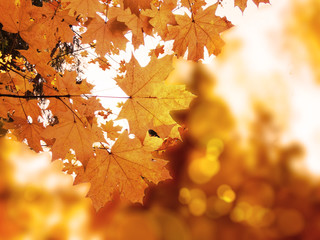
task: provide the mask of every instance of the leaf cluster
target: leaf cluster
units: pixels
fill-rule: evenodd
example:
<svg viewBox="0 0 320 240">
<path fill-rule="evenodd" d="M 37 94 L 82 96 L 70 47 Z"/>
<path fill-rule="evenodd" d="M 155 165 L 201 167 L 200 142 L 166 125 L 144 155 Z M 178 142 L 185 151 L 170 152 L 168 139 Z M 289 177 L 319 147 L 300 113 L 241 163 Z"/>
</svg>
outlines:
<svg viewBox="0 0 320 240">
<path fill-rule="evenodd" d="M 142 202 L 145 188 L 151 183 L 155 183 L 170 178 L 165 160 L 153 155 L 160 146 L 158 137 L 164 140 L 180 138 L 176 123 L 169 112 L 187 108 L 194 97 L 183 85 L 170 85 L 165 81 L 173 69 L 172 64 L 173 56 L 165 55 L 161 46 L 150 53 L 152 59 L 147 66 L 141 67 L 133 55 L 130 62 L 118 64 L 119 76 L 115 79 L 118 85 L 128 95 L 117 119 L 128 119 L 131 134 L 136 138 L 131 138 L 128 132 L 114 125 L 109 116 L 113 112 L 101 105 L 98 96 L 91 94 L 94 86 L 82 77 L 82 63 L 89 61 L 88 55 L 95 55 L 93 62 L 98 62 L 101 68 L 108 70 L 111 65 L 107 59 L 125 49 L 128 42 L 136 49 L 145 44 L 145 36 L 160 36 L 163 41 L 173 41 L 172 49 L 177 57 L 186 56 L 187 60 L 197 61 L 203 58 L 205 48 L 212 54 L 218 55 L 224 43 L 219 34 L 232 27 L 231 22 L 215 14 L 220 2 L 211 5 L 201 0 L 163 1 L 133 0 L 54 0 L 50 1 L 12 0 L 0 2 L 0 11 L 7 13 L 0 15 L 1 30 L 0 87 L 0 115 L 3 126 L 9 137 L 25 142 L 36 152 L 44 151 L 43 146 L 50 147 L 54 159 L 65 159 L 68 154 L 74 153 L 78 165 L 75 183 L 90 182 L 92 187 L 89 193 L 95 207 L 99 209 L 117 193 L 124 199 L 136 202 Z M 146 141 L 150 131 L 154 137 Z"/>
</svg>

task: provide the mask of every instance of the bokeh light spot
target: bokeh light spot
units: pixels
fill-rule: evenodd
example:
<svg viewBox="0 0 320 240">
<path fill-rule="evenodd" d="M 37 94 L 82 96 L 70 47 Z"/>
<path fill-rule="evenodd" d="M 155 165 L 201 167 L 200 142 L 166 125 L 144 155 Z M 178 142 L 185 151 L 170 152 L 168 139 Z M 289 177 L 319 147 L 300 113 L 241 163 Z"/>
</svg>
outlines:
<svg viewBox="0 0 320 240">
<path fill-rule="evenodd" d="M 211 139 L 208 143 L 207 148 L 207 154 L 210 155 L 218 156 L 222 151 L 223 149 L 223 143 L 220 139 L 214 138 L 215 139 Z"/>
<path fill-rule="evenodd" d="M 220 199 L 224 200 L 224 201 L 229 203 L 234 201 L 236 196 L 235 192 L 233 191 L 229 185 L 223 184 L 222 186 L 221 184 L 217 190 L 217 193 Z"/>
<path fill-rule="evenodd" d="M 189 165 L 188 171 L 190 179 L 194 182 L 198 184 L 202 184 L 207 182 L 219 171 L 220 167 L 219 161 L 211 159 L 204 157 L 205 158 L 194 159 Z"/>
<path fill-rule="evenodd" d="M 179 201 L 183 204 L 188 204 L 190 202 L 191 198 L 191 194 L 189 189 L 185 188 L 181 188 L 179 194 Z"/>
<path fill-rule="evenodd" d="M 196 198 L 192 200 L 191 201 L 189 204 L 189 209 L 191 213 L 192 214 L 196 216 L 201 216 L 206 210 L 206 203 L 204 199 L 198 198 Z"/>
</svg>

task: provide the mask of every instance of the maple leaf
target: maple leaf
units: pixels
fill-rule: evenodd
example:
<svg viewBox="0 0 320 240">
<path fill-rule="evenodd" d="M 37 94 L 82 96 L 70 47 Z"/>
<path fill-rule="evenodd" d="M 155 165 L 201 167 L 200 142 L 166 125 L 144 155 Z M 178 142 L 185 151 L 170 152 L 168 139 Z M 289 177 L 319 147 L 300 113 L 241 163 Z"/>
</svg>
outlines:
<svg viewBox="0 0 320 240">
<path fill-rule="evenodd" d="M 73 102 L 75 104 L 78 100 L 81 106 L 84 102 L 84 98 L 83 100 L 82 96 L 84 97 L 92 91 L 93 85 L 87 82 L 85 79 L 80 82 L 76 81 L 77 74 L 76 72 L 72 72 L 66 71 L 63 75 L 57 74 L 55 77 L 55 82 L 56 88 L 54 88 L 48 87 L 44 89 L 44 93 L 49 96 L 52 95 L 57 96 L 61 95 L 65 96 L 66 95 L 69 97 L 74 97 Z M 65 97 L 61 97 L 57 98 L 50 98 L 50 107 L 52 106 L 56 108 L 57 106 L 59 109 L 58 105 L 65 105 L 61 102 L 62 98 L 68 102 L 70 101 Z M 59 108 L 64 112 L 66 107 L 61 106 L 63 107 Z M 93 103 L 93 101 L 90 102 Z"/>
<path fill-rule="evenodd" d="M 40 135 L 44 128 L 42 124 L 41 124 L 36 121 L 32 121 L 34 122 L 30 123 L 24 118 L 15 118 L 13 123 L 10 125 L 14 125 L 11 128 L 9 124 L 8 124 L 4 127 L 8 127 L 12 129 L 13 129 L 13 133 L 17 138 L 17 140 L 21 141 L 27 138 L 28 144 L 34 151 L 39 152 L 43 150 L 41 145 L 39 141 L 44 139 Z"/>
<path fill-rule="evenodd" d="M 112 121 L 105 122 L 107 123 L 101 125 L 101 127 L 106 133 L 107 131 L 107 137 L 112 140 L 114 141 L 114 140 L 120 136 L 120 133 L 119 133 L 122 129 L 122 127 L 118 125 L 116 126 L 114 126 L 114 121 L 110 120 Z"/>
<path fill-rule="evenodd" d="M 179 56 L 183 56 L 188 48 L 188 59 L 196 61 L 203 58 L 204 51 L 203 47 L 207 47 L 209 54 L 213 54 L 217 55 L 219 54 L 224 43 L 220 36 L 220 33 L 230 28 L 232 25 L 225 17 L 223 18 L 216 16 L 215 14 L 218 4 L 214 4 L 204 10 L 201 8 L 194 14 L 190 17 L 186 14 L 182 16 L 178 15 L 175 16 L 178 25 L 174 26 L 169 26 L 168 29 L 169 33 L 166 39 L 169 40 L 173 39 L 174 41 L 173 49 L 177 54 Z"/>
<path fill-rule="evenodd" d="M 76 15 L 80 15 L 93 18 L 97 16 L 96 13 L 97 12 L 103 12 L 103 5 L 98 1 L 100 0 L 62 0 L 63 3 L 69 3 L 69 4 L 66 8 L 66 9 L 70 9 L 68 13 L 72 16 Z"/>
<path fill-rule="evenodd" d="M 13 111 L 14 111 L 17 106 L 18 105 L 12 105 L 10 101 L 7 100 L 9 99 L 5 97 L 1 97 L 0 100 L 0 117 L 3 118 L 7 118 L 8 116 L 8 112 L 10 116 L 11 115 Z"/>
<path fill-rule="evenodd" d="M 85 98 L 78 98 L 74 99 L 73 104 L 72 106 L 76 109 L 79 114 L 86 117 L 87 121 L 92 125 L 94 117 L 95 117 L 95 112 L 99 110 L 104 110 L 104 109 L 99 100 L 95 97 L 91 97 L 87 99 Z"/>
<path fill-rule="evenodd" d="M 3 73 L 0 74 L 0 90 L 1 90 L 8 93 L 9 94 L 11 90 L 11 93 L 15 91 L 22 92 L 30 91 L 31 92 L 33 91 L 33 87 L 26 77 L 22 77 L 24 76 L 24 74 L 17 71 L 15 72 L 10 70 L 9 72 Z"/>
<path fill-rule="evenodd" d="M 59 118 L 59 124 L 52 126 L 48 126 L 42 133 L 42 137 L 49 139 L 56 139 L 51 149 L 52 153 L 52 158 L 55 160 L 61 158 L 63 159 L 68 152 L 72 148 L 75 152 L 77 157 L 84 167 L 86 167 L 88 161 L 93 155 L 93 151 L 92 146 L 94 142 L 99 141 L 103 141 L 105 140 L 100 138 L 92 131 L 92 127 L 89 125 L 85 126 L 84 120 L 80 120 L 73 116 L 65 115 L 65 118 Z"/>
<path fill-rule="evenodd" d="M 147 9 L 151 7 L 150 4 L 151 1 L 149 0 L 122 0 L 124 8 L 124 9 L 129 8 L 130 8 L 131 12 L 137 15 L 139 15 L 139 9 Z"/>
<path fill-rule="evenodd" d="M 119 71 L 120 73 L 124 73 L 126 70 L 126 62 L 123 60 L 120 61 Z"/>
<path fill-rule="evenodd" d="M 55 47 L 58 42 L 72 42 L 74 34 L 70 27 L 72 25 L 77 25 L 77 22 L 75 18 L 68 15 L 68 10 L 61 11 L 57 2 L 48 3 L 44 2 L 40 10 L 33 10 L 32 15 L 35 20 L 34 24 L 28 29 L 28 34 L 34 38 L 27 41 L 30 45 L 39 49 L 50 49 Z"/>
<path fill-rule="evenodd" d="M 206 5 L 206 2 L 203 0 L 181 0 L 181 5 L 190 9 L 194 14 L 201 8 Z"/>
<path fill-rule="evenodd" d="M 151 50 L 151 56 L 153 53 L 152 52 L 154 52 L 155 56 L 158 57 L 159 57 L 159 55 L 164 53 L 164 45 L 162 45 L 158 44 L 156 48 L 152 51 Z"/>
<path fill-rule="evenodd" d="M 142 10 L 140 14 L 147 16 L 151 18 L 149 22 L 153 26 L 155 31 L 163 38 L 165 38 L 168 32 L 168 28 L 167 25 L 176 25 L 176 21 L 172 11 L 172 10 L 177 6 L 173 3 L 167 2 L 169 3 L 163 4 L 158 8 L 153 5 L 152 4 L 151 9 Z"/>
<path fill-rule="evenodd" d="M 33 120 L 33 121 L 37 121 L 38 118 L 41 114 L 41 110 L 36 99 L 15 98 L 4 98 L 6 97 L 2 98 L 2 99 L 0 111 L 0 115 L 5 118 L 7 117 L 7 112 L 11 112 L 11 117 L 18 118 L 22 118 L 26 119 L 29 115 Z M 9 95 L 13 95 L 15 94 L 11 94 Z"/>
<path fill-rule="evenodd" d="M 23 77 L 24 75 L 18 72 L 16 73 L 12 71 L 10 71 L 10 76 L 11 80 L 14 84 L 15 85 L 15 89 L 19 92 L 26 92 L 28 91 L 33 92 L 33 86 L 26 77 Z"/>
<path fill-rule="evenodd" d="M 130 139 L 126 130 L 120 136 L 113 146 L 110 153 L 105 149 L 99 149 L 95 150 L 96 156 L 89 161 L 87 167 L 84 172 L 78 174 L 75 180 L 75 184 L 86 182 L 90 182 L 91 186 L 88 195 L 92 200 L 94 206 L 97 210 L 105 205 L 106 202 L 111 201 L 114 193 L 118 192 L 123 200 L 128 200 L 132 202 L 142 202 L 144 194 L 144 190 L 148 187 L 146 180 L 155 183 L 168 179 L 170 176 L 165 166 L 167 162 L 160 159 L 154 159 L 150 152 L 145 151 L 145 150 L 138 139 Z"/>
<path fill-rule="evenodd" d="M 10 73 L 8 72 L 4 72 L 6 73 L 0 73 L 0 90 L 2 91 L 6 91 L 10 92 L 6 89 L 9 89 L 13 87 L 14 85 L 12 81 L 11 75 L 11 71 Z"/>
<path fill-rule="evenodd" d="M 128 41 L 124 36 L 124 33 L 128 30 L 125 24 L 116 20 L 116 18 L 112 18 L 107 21 L 98 16 L 92 20 L 88 26 L 87 30 L 82 36 L 82 43 L 88 43 L 92 42 L 96 39 L 96 53 L 102 56 L 111 51 L 114 47 L 124 50 Z"/>
<path fill-rule="evenodd" d="M 187 108 L 193 97 L 191 93 L 187 92 L 183 86 L 175 85 L 168 85 L 164 82 L 173 68 L 172 65 L 172 56 L 167 56 L 161 59 L 157 59 L 153 56 L 147 67 L 142 68 L 133 56 L 131 60 L 126 66 L 127 70 L 126 77 L 122 79 L 117 80 L 118 84 L 129 97 L 129 98 L 125 103 L 119 114 L 118 119 L 126 118 L 129 123 L 131 131 L 141 140 L 144 138 L 147 130 L 158 126 L 164 128 L 169 127 L 170 129 L 175 122 L 171 117 L 169 113 L 172 110 Z M 162 137 L 166 137 L 164 133 L 168 131 L 162 128 L 158 134 Z"/>
<path fill-rule="evenodd" d="M 31 18 L 30 12 L 38 8 L 32 6 L 31 0 L 20 0 L 19 2 L 15 1 L 0 1 L 0 8 L 3 13 L 6 13 L 0 15 L 0 21 L 3 25 L 3 30 L 9 32 L 16 33 L 20 33 L 21 37 L 23 38 L 27 37 L 28 39 L 28 33 L 27 35 L 28 28 L 34 23 L 30 20 Z"/>
<path fill-rule="evenodd" d="M 132 43 L 135 48 L 136 48 L 142 44 L 144 44 L 144 37 L 143 33 L 151 34 L 152 32 L 152 27 L 149 23 L 149 17 L 139 14 L 140 15 L 131 14 L 131 13 L 130 9 L 123 10 L 118 8 L 118 9 L 113 12 L 111 16 L 117 16 L 117 20 L 121 22 L 124 22 L 132 32 L 133 36 L 132 37 Z"/>
<path fill-rule="evenodd" d="M 56 83 L 59 94 L 64 95 L 66 94 L 73 95 L 89 94 L 92 87 L 92 86 L 85 87 L 81 89 L 81 86 L 83 86 L 86 84 L 77 84 L 76 80 L 77 74 L 76 72 L 72 72 L 66 71 L 64 75 L 60 76 L 59 74 L 56 79 Z"/>
<path fill-rule="evenodd" d="M 19 33 L 20 35 L 28 44 L 41 49 L 52 48 L 59 40 L 64 41 L 72 41 L 73 33 L 69 26 L 70 24 L 74 26 L 77 22 L 69 16 L 66 16 L 67 12 L 62 12 L 57 9 L 58 6 L 56 2 L 50 3 L 43 3 L 43 7 L 40 8 L 33 6 L 31 0 L 21 0 L 19 1 L 1 1 L 0 8 L 7 14 L 0 16 L 0 22 L 4 25 L 3 30 L 14 33 Z"/>
<path fill-rule="evenodd" d="M 248 0 L 235 0 L 234 3 L 234 5 L 239 7 L 240 8 L 242 12 L 246 9 Z M 258 7 L 260 3 L 270 3 L 269 0 L 253 0 L 253 1 L 256 5 Z"/>
<path fill-rule="evenodd" d="M 81 167 L 79 163 L 79 166 L 77 163 L 76 156 L 73 154 L 69 152 L 68 152 L 65 157 L 63 164 L 64 165 L 63 170 L 63 171 L 68 173 L 69 174 L 78 173 Z"/>
<path fill-rule="evenodd" d="M 83 51 L 79 54 L 83 57 L 87 57 L 88 56 L 88 52 L 87 51 Z"/>
<path fill-rule="evenodd" d="M 89 94 L 91 89 L 92 89 L 92 85 L 88 84 L 84 79 L 81 84 L 77 84 L 76 79 L 77 73 L 73 72 L 66 71 L 64 75 L 57 74 L 55 77 L 55 82 L 56 88 L 48 87 L 44 88 L 44 94 L 47 96 L 51 96 L 68 95 L 71 97 L 75 97 L 72 105 L 68 97 L 58 97 L 49 99 L 49 104 L 48 109 L 51 110 L 52 114 L 58 117 L 58 118 L 62 117 L 66 114 L 72 114 L 69 108 L 72 108 L 73 104 L 78 104 L 76 105 L 80 107 L 83 103 L 81 96 L 81 94 Z"/>
<path fill-rule="evenodd" d="M 51 60 L 50 53 L 45 51 L 39 51 L 35 48 L 29 47 L 29 49 L 27 50 L 19 50 L 19 51 L 28 61 L 30 63 L 34 65 L 35 65 L 37 72 L 44 78 L 48 77 L 46 76 L 51 76 L 55 75 L 56 71 L 50 66 Z"/>
<path fill-rule="evenodd" d="M 26 65 L 26 62 L 24 58 L 18 57 L 16 55 L 15 59 L 13 59 L 14 64 L 20 69 L 22 70 L 26 70 L 25 63 Z"/>
<path fill-rule="evenodd" d="M 64 57 L 64 58 L 67 64 L 73 64 L 75 59 L 73 58 L 75 57 L 67 55 L 65 56 Z"/>
<path fill-rule="evenodd" d="M 81 115 L 87 118 L 87 120 L 91 125 L 96 111 L 104 109 L 99 101 L 96 97 L 90 97 L 85 94 L 89 94 L 93 87 L 93 85 L 87 82 L 85 79 L 77 83 L 76 80 L 77 72 L 67 72 L 62 76 L 58 75 L 56 78 L 56 82 L 57 90 L 53 89 L 46 89 L 45 92 L 48 95 L 66 95 L 72 98 L 72 104 L 68 98 L 69 97 L 64 97 L 50 98 L 49 108 L 55 116 L 58 116 L 58 118 L 63 117 L 69 109 L 68 115 L 69 114 L 73 115 L 69 108 L 76 110 Z"/>
<path fill-rule="evenodd" d="M 108 61 L 105 57 L 98 57 L 94 59 L 93 58 L 90 62 L 89 60 L 89 63 L 94 63 L 98 62 L 99 66 L 102 70 L 110 69 L 110 65 L 111 66 Z"/>
<path fill-rule="evenodd" d="M 158 149 L 163 143 L 163 139 L 162 139 L 158 136 L 154 136 L 150 135 L 150 129 L 149 131 L 146 135 L 143 142 L 144 149 L 147 151 L 154 151 Z M 157 134 L 156 132 L 155 134 Z"/>
</svg>

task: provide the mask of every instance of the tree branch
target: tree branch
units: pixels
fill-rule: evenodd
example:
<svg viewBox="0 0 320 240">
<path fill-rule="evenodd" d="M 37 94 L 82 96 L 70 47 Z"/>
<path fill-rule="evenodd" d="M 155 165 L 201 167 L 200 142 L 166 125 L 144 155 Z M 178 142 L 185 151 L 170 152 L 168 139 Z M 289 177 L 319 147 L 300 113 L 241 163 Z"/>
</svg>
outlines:
<svg viewBox="0 0 320 240">
<path fill-rule="evenodd" d="M 106 96 L 92 95 L 88 94 L 74 95 L 66 94 L 68 95 L 48 95 L 32 96 L 34 95 L 28 96 L 23 95 L 9 94 L 1 94 L 0 92 L 0 97 L 18 98 L 29 99 L 49 98 L 60 98 L 67 97 L 65 98 L 80 97 L 87 96 L 88 98 L 93 97 L 110 98 L 114 98 L 127 99 L 130 97 L 126 97 L 110 96 Z"/>
</svg>

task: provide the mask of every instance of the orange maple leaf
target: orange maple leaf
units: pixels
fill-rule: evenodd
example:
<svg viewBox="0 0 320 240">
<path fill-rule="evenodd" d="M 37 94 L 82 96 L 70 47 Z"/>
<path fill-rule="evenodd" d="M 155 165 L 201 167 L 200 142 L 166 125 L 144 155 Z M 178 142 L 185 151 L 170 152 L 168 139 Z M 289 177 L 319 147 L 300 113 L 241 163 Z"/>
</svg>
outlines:
<svg viewBox="0 0 320 240">
<path fill-rule="evenodd" d="M 97 16 L 96 13 L 97 12 L 103 12 L 103 5 L 98 1 L 100 0 L 62 0 L 63 3 L 71 3 L 65 8 L 68 9 L 69 9 L 69 14 L 72 16 L 76 15 L 75 14 L 93 18 Z"/>
<path fill-rule="evenodd" d="M 14 72 L 10 70 L 9 72 L 3 73 L 0 74 L 0 90 L 7 91 L 8 94 L 10 92 L 7 90 L 14 91 L 22 92 L 24 93 L 29 90 L 31 92 L 33 91 L 33 87 L 32 83 L 29 82 L 28 78 L 24 77 L 22 77 L 26 74 L 24 72 L 20 72 L 16 70 L 15 71 L 17 72 Z"/>
<path fill-rule="evenodd" d="M 242 12 L 246 9 L 248 0 L 235 0 L 234 3 L 234 5 L 239 7 L 240 8 Z M 253 1 L 257 6 L 258 7 L 260 3 L 270 3 L 269 0 L 253 0 Z"/>
<path fill-rule="evenodd" d="M 64 98 L 60 97 L 61 98 L 50 98 L 49 101 L 49 105 L 47 109 L 51 111 L 53 115 L 58 117 L 58 119 L 59 119 L 67 114 L 72 114 L 67 112 L 70 111 L 68 107 L 71 104 L 69 99 L 68 98 Z"/>
<path fill-rule="evenodd" d="M 86 167 L 88 161 L 93 155 L 93 151 L 92 146 L 94 142 L 104 141 L 104 139 L 99 138 L 92 129 L 92 128 L 88 123 L 85 127 L 85 119 L 81 120 L 77 119 L 74 115 L 68 114 L 63 118 L 59 118 L 59 123 L 53 126 L 48 126 L 42 133 L 42 137 L 49 139 L 56 139 L 51 149 L 53 161 L 54 160 L 61 158 L 63 159 L 70 149 L 73 149 L 75 152 L 77 157 L 84 167 Z"/>
<path fill-rule="evenodd" d="M 181 5 L 190 9 L 191 9 L 192 12 L 195 13 L 201 8 L 206 5 L 206 4 L 205 0 L 181 0 Z"/>
<path fill-rule="evenodd" d="M 137 15 L 131 13 L 130 9 L 123 10 L 118 8 L 112 15 L 117 16 L 117 20 L 121 22 L 124 22 L 132 32 L 132 43 L 135 48 L 139 47 L 142 44 L 144 44 L 144 35 L 143 33 L 149 34 L 149 36 L 152 32 L 152 27 L 149 22 L 150 18 L 141 14 Z"/>
<path fill-rule="evenodd" d="M 130 125 L 130 129 L 141 141 L 145 136 L 148 129 L 155 127 L 171 127 L 175 122 L 171 117 L 169 113 L 170 111 L 180 109 L 187 108 L 190 102 L 193 98 L 192 94 L 186 91 L 184 86 L 178 85 L 168 85 L 164 82 L 165 80 L 173 69 L 171 56 L 167 56 L 161 59 L 157 59 L 153 56 L 148 66 L 142 68 L 134 57 L 132 57 L 131 61 L 126 65 L 127 71 L 125 78 L 116 80 L 121 88 L 130 98 L 125 103 L 118 117 L 118 119 L 126 118 Z M 161 137 L 167 137 L 165 134 L 165 129 L 159 130 L 162 132 L 158 132 Z"/>
<path fill-rule="evenodd" d="M 191 18 L 186 14 L 182 16 L 177 14 L 175 17 L 178 25 L 174 26 L 169 26 L 168 28 L 169 34 L 168 32 L 167 40 L 174 40 L 173 50 L 177 53 L 178 56 L 183 56 L 188 49 L 188 59 L 196 61 L 203 58 L 204 51 L 204 47 L 207 47 L 209 54 L 219 54 L 224 43 L 220 36 L 220 33 L 230 28 L 232 25 L 225 17 L 223 18 L 216 16 L 215 14 L 218 4 L 215 4 L 203 10 L 201 7 L 196 14 L 192 14 Z"/>
<path fill-rule="evenodd" d="M 10 91 L 8 90 L 13 90 L 14 86 L 15 87 L 13 82 L 12 79 L 11 74 L 11 70 L 10 72 L 0 73 L 0 90 L 4 93 L 8 93 L 9 95 Z"/>
<path fill-rule="evenodd" d="M 28 29 L 33 23 L 30 19 L 31 19 L 31 14 L 30 12 L 39 8 L 32 6 L 31 0 L 20 0 L 19 2 L 15 1 L 0 1 L 0 8 L 3 13 L 6 13 L 0 15 L 0 21 L 3 25 L 3 30 L 9 32 L 15 33 L 19 33 L 20 34 L 22 38 L 27 37 L 29 36 L 26 32 Z"/>
<path fill-rule="evenodd" d="M 150 4 L 151 1 L 149 0 L 125 0 L 121 1 L 123 2 L 124 9 L 129 8 L 130 8 L 131 12 L 137 15 L 139 15 L 140 9 L 147 9 L 151 7 Z"/>
<path fill-rule="evenodd" d="M 151 55 L 153 51 L 155 55 L 157 57 L 159 57 L 159 55 L 164 53 L 164 45 L 162 45 L 158 44 L 156 48 L 152 51 L 151 50 Z"/>
<path fill-rule="evenodd" d="M 99 100 L 95 97 L 90 97 L 89 99 L 83 98 L 74 98 L 73 101 L 73 106 L 81 115 L 86 117 L 87 121 L 91 124 L 93 123 L 93 120 L 95 116 L 95 112 L 99 110 L 104 110 L 104 109 Z"/>
<path fill-rule="evenodd" d="M 2 117 L 7 118 L 7 113 L 9 112 L 12 118 L 22 118 L 26 119 L 29 115 L 33 120 L 33 121 L 37 121 L 38 118 L 41 114 L 41 110 L 36 99 L 13 98 L 10 97 L 3 97 L 1 98 L 0 115 Z M 10 95 L 16 95 L 18 94 L 10 92 Z"/>
<path fill-rule="evenodd" d="M 35 18 L 34 24 L 28 29 L 28 34 L 34 37 L 27 40 L 30 45 L 39 49 L 48 49 L 54 48 L 59 41 L 64 42 L 72 42 L 73 40 L 74 32 L 71 30 L 70 25 L 77 25 L 76 18 L 69 16 L 67 10 L 61 10 L 57 2 L 48 3 L 44 2 L 41 8 L 33 11 L 32 14 L 33 18 Z"/>
<path fill-rule="evenodd" d="M 106 133 L 107 131 L 107 137 L 112 140 L 114 141 L 114 140 L 120 136 L 120 133 L 119 133 L 122 129 L 122 127 L 118 125 L 114 126 L 114 121 L 110 120 L 112 121 L 105 122 L 107 123 L 101 125 L 101 127 Z"/>
<path fill-rule="evenodd" d="M 124 33 L 128 30 L 125 24 L 116 20 L 116 18 L 113 18 L 107 21 L 98 16 L 92 20 L 88 26 L 87 30 L 82 36 L 82 43 L 88 43 L 92 42 L 96 39 L 96 53 L 102 56 L 111 51 L 114 47 L 124 50 L 128 41 L 124 36 Z"/>
<path fill-rule="evenodd" d="M 119 65 L 120 65 L 118 70 L 119 70 L 120 73 L 124 73 L 126 70 L 126 62 L 123 60 L 121 60 Z"/>
<path fill-rule="evenodd" d="M 34 120 L 32 121 L 37 121 L 39 116 L 41 116 L 41 110 L 38 104 L 38 100 L 34 99 L 29 99 L 31 100 L 25 99 L 14 99 L 17 101 L 15 101 L 18 105 L 19 106 L 15 109 L 14 116 L 15 117 L 27 118 L 26 117 L 26 115 L 31 117 Z"/>
<path fill-rule="evenodd" d="M 89 60 L 89 63 L 97 63 L 98 61 L 99 67 L 103 70 L 110 69 L 111 64 L 109 62 L 105 57 L 98 57 L 94 59 L 93 58 L 90 62 Z"/>
<path fill-rule="evenodd" d="M 91 187 L 88 196 L 92 199 L 93 205 L 97 210 L 104 206 L 106 202 L 111 201 L 113 194 L 118 192 L 123 200 L 128 200 L 132 202 L 142 202 L 144 194 L 144 190 L 148 187 L 147 181 L 155 183 L 168 179 L 170 176 L 165 166 L 167 162 L 160 159 L 154 159 L 151 154 L 145 150 L 138 139 L 130 139 L 127 131 L 124 131 L 113 146 L 110 152 L 105 149 L 99 149 L 95 151 L 96 156 L 89 161 L 86 170 L 78 175 L 75 180 L 75 184 L 86 182 L 91 182 Z"/>
<path fill-rule="evenodd" d="M 44 92 L 46 96 L 58 96 L 55 98 L 49 98 L 50 103 L 48 109 L 59 119 L 67 114 L 72 115 L 71 109 L 78 111 L 82 115 L 87 118 L 88 122 L 92 123 L 95 111 L 103 109 L 103 108 L 99 101 L 94 97 L 87 96 L 86 94 L 90 94 L 93 87 L 93 85 L 87 82 L 85 79 L 80 82 L 76 83 L 77 72 L 72 72 L 66 71 L 64 75 L 57 75 L 55 79 L 56 88 L 48 87 L 44 88 Z M 72 98 L 72 103 L 71 103 L 69 98 Z M 63 96 L 65 97 L 58 97 Z"/>
<path fill-rule="evenodd" d="M 26 62 L 24 58 L 18 57 L 16 56 L 14 60 L 13 58 L 13 61 L 15 65 L 16 66 L 20 69 L 22 70 L 26 70 L 25 63 L 26 65 Z"/>
<path fill-rule="evenodd" d="M 64 94 L 77 95 L 83 94 L 90 93 L 90 90 L 83 92 L 81 88 L 80 89 L 80 84 L 77 84 L 76 81 L 77 74 L 76 72 L 72 72 L 66 71 L 64 75 L 63 76 L 57 75 L 56 81 L 57 88 L 59 92 L 59 94 L 64 95 Z"/>
<path fill-rule="evenodd" d="M 174 3 L 170 3 L 163 4 L 158 8 L 153 5 L 152 4 L 151 9 L 142 10 L 140 14 L 147 16 L 151 18 L 150 23 L 154 28 L 155 32 L 156 32 L 163 38 L 165 38 L 168 32 L 168 24 L 171 25 L 176 25 L 176 21 L 172 11 L 176 6 Z"/>
<path fill-rule="evenodd" d="M 43 150 L 39 140 L 43 140 L 42 136 L 41 138 L 41 133 L 44 129 L 43 125 L 39 123 L 35 120 L 31 123 L 28 122 L 27 119 L 19 118 L 15 118 L 13 123 L 12 124 L 10 124 L 14 126 L 9 128 L 13 129 L 13 133 L 17 138 L 17 140 L 21 141 L 25 139 L 27 139 L 29 147 L 31 147 L 34 151 L 38 152 Z"/>
<path fill-rule="evenodd" d="M 35 48 L 31 48 L 31 47 L 27 50 L 19 50 L 20 53 L 26 58 L 28 62 L 34 65 L 35 65 L 37 72 L 44 78 L 46 78 L 48 76 L 52 76 L 57 72 L 50 66 L 51 60 L 50 53 L 45 51 L 39 51 Z"/>
<path fill-rule="evenodd" d="M 83 51 L 79 54 L 83 57 L 88 57 L 88 55 L 89 55 L 87 51 Z"/>
</svg>

